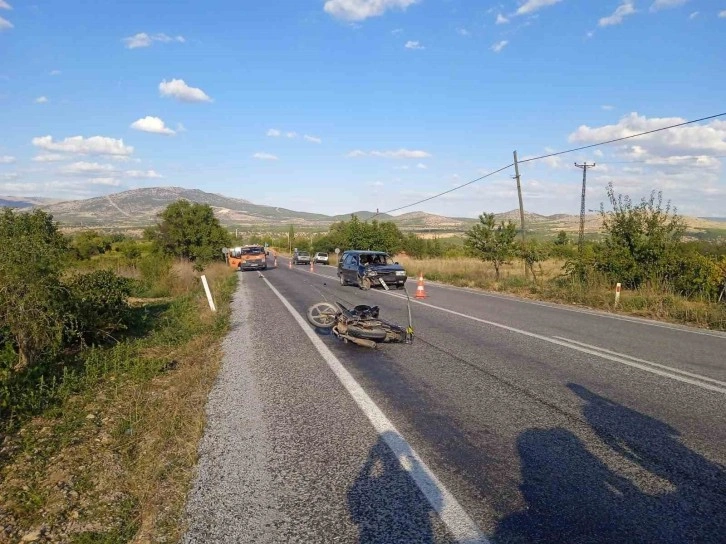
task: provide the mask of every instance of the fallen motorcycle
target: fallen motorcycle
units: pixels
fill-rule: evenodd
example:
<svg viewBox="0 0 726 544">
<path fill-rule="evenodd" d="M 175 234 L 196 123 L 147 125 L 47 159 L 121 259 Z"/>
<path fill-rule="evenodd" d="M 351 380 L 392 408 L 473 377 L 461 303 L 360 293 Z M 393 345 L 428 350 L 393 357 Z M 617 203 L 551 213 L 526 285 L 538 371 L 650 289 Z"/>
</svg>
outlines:
<svg viewBox="0 0 726 544">
<path fill-rule="evenodd" d="M 330 330 L 338 338 L 346 342 L 351 342 L 366 347 L 375 348 L 381 343 L 413 343 L 413 329 L 411 325 L 403 327 L 379 318 L 379 306 L 357 305 L 351 309 L 347 308 L 340 303 L 320 302 L 308 307 L 307 316 L 310 323 L 319 329 Z"/>
</svg>

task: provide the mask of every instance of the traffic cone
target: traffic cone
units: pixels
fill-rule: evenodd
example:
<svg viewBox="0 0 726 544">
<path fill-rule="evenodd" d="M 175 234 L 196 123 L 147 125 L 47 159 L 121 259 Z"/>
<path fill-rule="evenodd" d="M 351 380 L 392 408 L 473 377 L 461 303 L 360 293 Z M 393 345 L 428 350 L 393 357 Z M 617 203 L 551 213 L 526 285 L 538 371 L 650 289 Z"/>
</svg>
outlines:
<svg viewBox="0 0 726 544">
<path fill-rule="evenodd" d="M 426 298 L 427 296 L 425 292 L 423 275 L 421 272 L 418 280 L 415 298 L 420 299 Z"/>
</svg>

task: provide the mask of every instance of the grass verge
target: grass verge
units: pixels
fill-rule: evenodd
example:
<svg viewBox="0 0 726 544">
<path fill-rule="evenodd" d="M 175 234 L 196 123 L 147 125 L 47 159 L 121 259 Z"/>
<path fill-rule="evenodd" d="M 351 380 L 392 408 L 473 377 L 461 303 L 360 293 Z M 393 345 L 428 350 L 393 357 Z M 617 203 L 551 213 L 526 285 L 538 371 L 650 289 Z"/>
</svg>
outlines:
<svg viewBox="0 0 726 544">
<path fill-rule="evenodd" d="M 229 325 L 229 304 L 237 279 L 233 270 L 220 263 L 205 270 L 219 312 L 210 312 L 202 287 L 188 264 L 175 264 L 169 273 L 178 280 L 168 297 L 153 300 L 133 299 L 138 326 L 128 337 L 111 347 L 88 349 L 79 354 L 39 390 L 15 417 L 3 422 L 0 441 L 0 542 L 36 541 L 76 543 L 175 542 L 180 538 L 183 510 L 204 425 L 204 406 L 221 361 L 220 345 Z"/>
<path fill-rule="evenodd" d="M 562 261 L 550 260 L 543 263 L 541 267 L 536 269 L 537 281 L 525 278 L 522 263 L 502 266 L 500 280 L 496 281 L 493 266 L 473 258 L 431 259 L 414 259 L 400 255 L 397 260 L 404 266 L 411 277 L 424 273 L 425 279 L 457 286 L 509 293 L 526 298 L 576 305 L 628 315 L 650 318 L 675 323 L 687 324 L 715 330 L 726 330 L 726 304 L 688 299 L 673 293 L 649 289 L 623 290 L 617 309 L 614 302 L 614 287 L 599 279 L 586 284 L 563 276 Z"/>
</svg>

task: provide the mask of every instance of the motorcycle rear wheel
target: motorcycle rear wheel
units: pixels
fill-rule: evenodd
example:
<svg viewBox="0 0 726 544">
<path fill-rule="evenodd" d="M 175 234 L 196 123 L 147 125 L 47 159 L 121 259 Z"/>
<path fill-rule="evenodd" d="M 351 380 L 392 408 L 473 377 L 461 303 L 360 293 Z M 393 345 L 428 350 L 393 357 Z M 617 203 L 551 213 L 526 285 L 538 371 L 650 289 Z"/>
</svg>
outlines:
<svg viewBox="0 0 726 544">
<path fill-rule="evenodd" d="M 387 332 L 381 328 L 366 328 L 354 325 L 349 325 L 346 332 L 351 336 L 363 339 L 370 340 L 377 342 L 381 342 L 387 338 Z"/>
</svg>

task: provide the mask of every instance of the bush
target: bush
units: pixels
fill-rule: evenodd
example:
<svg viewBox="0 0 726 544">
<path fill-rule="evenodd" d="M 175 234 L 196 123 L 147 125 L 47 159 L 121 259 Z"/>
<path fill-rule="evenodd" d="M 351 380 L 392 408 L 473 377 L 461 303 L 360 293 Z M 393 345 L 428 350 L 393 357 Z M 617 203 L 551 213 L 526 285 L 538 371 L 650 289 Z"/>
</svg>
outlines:
<svg viewBox="0 0 726 544">
<path fill-rule="evenodd" d="M 128 298 L 132 289 L 132 280 L 119 276 L 108 270 L 100 270 L 93 272 L 73 277 L 67 284 L 68 292 L 66 323 L 66 337 L 70 343 L 95 344 L 100 343 L 111 338 L 113 333 L 127 328 L 129 316 Z"/>
<path fill-rule="evenodd" d="M 173 280 L 173 272 L 172 274 L 173 261 L 170 257 L 159 254 L 152 253 L 142 258 L 138 261 L 138 268 L 141 274 L 141 287 L 143 295 L 150 297 L 160 297 L 169 296 L 171 292 Z"/>
</svg>

